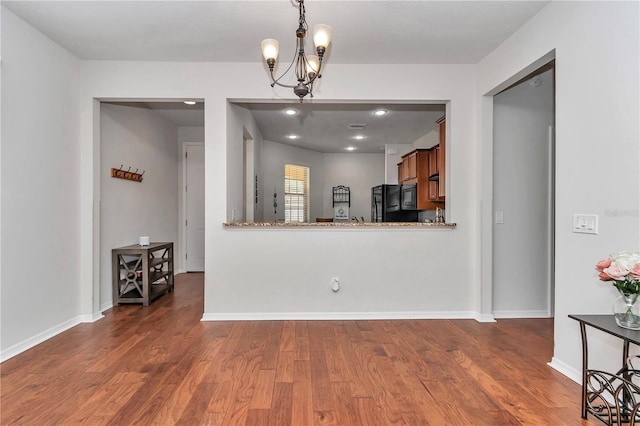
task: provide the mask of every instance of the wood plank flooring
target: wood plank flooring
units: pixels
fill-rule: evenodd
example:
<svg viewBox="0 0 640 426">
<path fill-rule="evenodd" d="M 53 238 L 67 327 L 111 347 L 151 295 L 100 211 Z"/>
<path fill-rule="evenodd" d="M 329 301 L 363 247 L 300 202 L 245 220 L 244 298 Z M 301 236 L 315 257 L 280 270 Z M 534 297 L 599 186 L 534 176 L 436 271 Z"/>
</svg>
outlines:
<svg viewBox="0 0 640 426">
<path fill-rule="evenodd" d="M 136 425 L 278 425 L 591 425 L 597 423 L 580 419 L 580 386 L 546 365 L 553 353 L 552 320 L 501 320 L 496 323 L 479 323 L 473 320 L 323 321 L 200 322 L 203 311 L 203 274 L 184 274 L 176 277 L 176 289 L 147 307 L 132 305 L 115 307 L 105 313 L 106 317 L 98 322 L 75 327 L 1 364 L 1 425 Z"/>
</svg>

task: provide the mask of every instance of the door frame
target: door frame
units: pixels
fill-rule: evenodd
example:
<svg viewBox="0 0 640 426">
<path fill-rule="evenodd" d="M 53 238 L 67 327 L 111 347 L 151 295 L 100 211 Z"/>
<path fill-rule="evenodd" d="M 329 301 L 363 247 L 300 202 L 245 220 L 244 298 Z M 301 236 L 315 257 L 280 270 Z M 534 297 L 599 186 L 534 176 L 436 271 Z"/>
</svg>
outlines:
<svg viewBox="0 0 640 426">
<path fill-rule="evenodd" d="M 180 259 L 178 273 L 186 273 L 187 271 L 186 261 L 187 249 L 187 242 L 186 223 L 184 226 L 181 224 L 185 223 L 187 215 L 187 202 L 186 191 L 183 191 L 186 185 L 187 179 L 187 167 L 186 162 L 187 160 L 186 155 L 188 146 L 204 146 L 204 142 L 183 142 L 181 145 L 181 159 L 182 171 L 180 175 L 181 182 L 180 183 L 180 199 L 181 210 L 180 215 L 179 238 L 181 242 L 182 248 L 180 255 Z"/>
<path fill-rule="evenodd" d="M 549 167 L 546 175 L 547 180 L 544 191 L 547 204 L 547 208 L 544 213 L 548 228 L 545 237 L 545 252 L 546 266 L 544 272 L 545 284 L 544 293 L 546 304 L 545 309 L 535 310 L 508 310 L 495 311 L 494 300 L 492 300 L 492 316 L 497 319 L 530 318 L 554 318 L 555 288 L 555 265 L 554 261 L 555 241 L 555 155 L 555 62 L 551 61 L 528 75 L 516 83 L 503 90 L 495 96 L 525 84 L 530 80 L 551 70 L 552 95 L 551 110 L 554 119 L 551 125 L 547 126 L 546 131 L 545 145 L 540 147 L 540 151 L 545 151 L 546 161 Z M 496 224 L 495 216 L 496 212 L 495 198 L 492 198 L 492 209 L 493 215 L 492 230 L 492 240 L 495 238 Z M 495 186 L 497 181 L 493 172 L 492 186 L 492 195 L 495 196 L 496 190 Z M 496 252 L 496 248 L 492 241 L 492 257 L 495 261 L 497 255 L 502 254 Z M 492 279 L 492 298 L 496 296 L 496 282 Z M 495 145 L 492 154 L 494 158 L 493 165 L 494 173 L 496 168 L 495 156 L 497 151 Z M 492 113 L 495 118 L 495 100 L 493 104 L 494 112 Z M 539 184 L 537 188 L 543 188 Z M 494 119 L 494 129 L 496 123 Z M 518 180 L 523 179 L 518 176 Z"/>
<path fill-rule="evenodd" d="M 481 138 L 479 150 L 480 177 L 479 181 L 479 244 L 480 258 L 477 266 L 480 279 L 480 292 L 476 307 L 477 311 L 476 320 L 483 322 L 495 322 L 492 303 L 493 293 L 493 171 L 494 167 L 493 160 L 493 97 L 551 61 L 556 60 L 556 53 L 554 48 L 514 74 L 509 78 L 496 86 L 491 90 L 481 95 L 479 106 L 479 127 Z M 557 126 L 557 122 L 554 111 L 554 126 Z M 553 253 L 553 261 L 555 264 L 555 253 Z M 555 212 L 553 226 L 555 230 Z M 555 284 L 552 290 L 555 296 Z M 554 107 L 555 109 L 555 91 L 554 93 Z M 555 302 L 553 308 L 555 312 Z"/>
</svg>

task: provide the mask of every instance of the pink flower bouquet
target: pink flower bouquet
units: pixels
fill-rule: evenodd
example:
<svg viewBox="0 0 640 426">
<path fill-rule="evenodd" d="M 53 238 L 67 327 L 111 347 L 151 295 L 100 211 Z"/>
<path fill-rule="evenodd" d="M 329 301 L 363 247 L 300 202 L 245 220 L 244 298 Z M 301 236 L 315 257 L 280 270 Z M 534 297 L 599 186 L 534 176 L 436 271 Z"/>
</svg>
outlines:
<svg viewBox="0 0 640 426">
<path fill-rule="evenodd" d="M 622 251 L 606 259 L 599 261 L 596 265 L 596 269 L 599 273 L 599 277 L 601 281 L 612 281 L 613 285 L 624 295 L 636 294 L 640 294 L 640 253 L 630 253 Z"/>
</svg>

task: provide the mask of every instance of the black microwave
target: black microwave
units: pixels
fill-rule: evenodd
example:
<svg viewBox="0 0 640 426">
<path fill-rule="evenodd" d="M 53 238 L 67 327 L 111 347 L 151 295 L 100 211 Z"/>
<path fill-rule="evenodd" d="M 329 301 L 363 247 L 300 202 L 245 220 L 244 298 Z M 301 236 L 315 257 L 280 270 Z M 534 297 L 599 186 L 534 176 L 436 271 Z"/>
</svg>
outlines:
<svg viewBox="0 0 640 426">
<path fill-rule="evenodd" d="M 417 210 L 417 182 L 416 184 L 402 185 L 401 188 L 401 210 Z"/>
</svg>

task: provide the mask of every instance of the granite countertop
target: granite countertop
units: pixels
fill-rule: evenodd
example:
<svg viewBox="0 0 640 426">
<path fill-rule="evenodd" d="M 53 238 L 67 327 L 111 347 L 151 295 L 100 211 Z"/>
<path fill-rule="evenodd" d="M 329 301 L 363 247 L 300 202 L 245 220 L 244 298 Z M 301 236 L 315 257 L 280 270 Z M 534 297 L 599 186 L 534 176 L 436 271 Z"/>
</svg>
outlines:
<svg viewBox="0 0 640 426">
<path fill-rule="evenodd" d="M 387 222 L 383 223 L 377 222 L 322 222 L 300 223 L 270 222 L 257 222 L 253 223 L 241 222 L 227 222 L 222 224 L 226 228 L 421 228 L 444 229 L 452 229 L 456 227 L 457 223 L 437 223 L 415 222 Z"/>
</svg>

